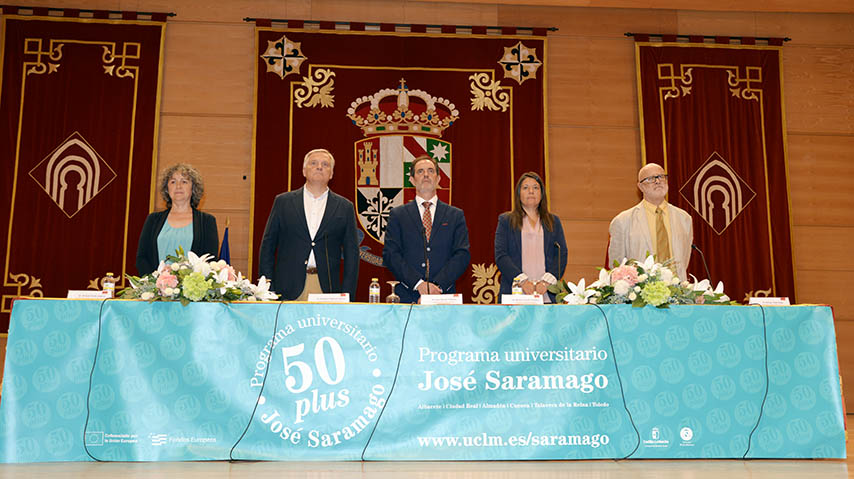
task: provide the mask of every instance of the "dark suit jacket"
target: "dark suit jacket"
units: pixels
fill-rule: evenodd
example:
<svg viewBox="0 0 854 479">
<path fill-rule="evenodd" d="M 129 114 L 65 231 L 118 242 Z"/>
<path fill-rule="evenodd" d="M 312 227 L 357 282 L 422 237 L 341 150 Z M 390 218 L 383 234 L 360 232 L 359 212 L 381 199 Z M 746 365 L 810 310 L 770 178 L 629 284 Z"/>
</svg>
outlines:
<svg viewBox="0 0 854 479">
<path fill-rule="evenodd" d="M 499 216 L 494 243 L 494 255 L 495 261 L 501 273 L 500 286 L 500 294 L 511 294 L 513 279 L 522 272 L 522 249 L 521 230 L 516 230 L 511 227 L 509 213 L 504 213 Z M 543 226 L 543 242 L 546 271 L 552 274 L 559 280 L 563 275 L 567 262 L 567 249 L 561 222 L 556 215 L 552 215 L 554 226 L 551 232 Z M 548 293 L 554 303 L 555 298 L 552 293 Z M 535 282 L 540 278 L 530 278 Z"/>
<path fill-rule="evenodd" d="M 359 262 L 357 231 L 354 205 L 349 200 L 329 190 L 326 208 L 314 241 L 311 238 L 306 220 L 302 188 L 280 194 L 275 198 L 260 246 L 259 273 L 272 281 L 271 290 L 281 294 L 283 300 L 295 300 L 305 288 L 306 267 L 310 252 L 314 252 L 321 287 L 324 292 L 348 292 L 351 300 L 355 299 Z M 343 254 L 343 282 L 340 278 Z"/>
<path fill-rule="evenodd" d="M 157 244 L 157 238 L 172 208 L 163 211 L 151 213 L 146 219 L 138 243 L 136 266 L 139 275 L 149 274 L 155 271 L 160 262 Z M 218 254 L 218 232 L 215 216 L 193 209 L 193 239 L 190 251 L 200 256 L 204 254 L 211 254 L 216 258 Z M 163 252 L 170 255 L 175 252 Z"/>
<path fill-rule="evenodd" d="M 419 280 L 426 280 L 425 249 L 422 220 L 415 201 L 391 209 L 383 249 L 383 263 L 400 283 L 395 290 L 403 303 L 414 303 L 421 295 L 414 289 Z M 455 293 L 455 282 L 464 272 L 469 265 L 470 259 L 468 230 L 462 210 L 439 201 L 438 200 L 430 238 L 426 245 L 430 266 L 429 282 L 438 285 L 444 293 Z"/>
</svg>

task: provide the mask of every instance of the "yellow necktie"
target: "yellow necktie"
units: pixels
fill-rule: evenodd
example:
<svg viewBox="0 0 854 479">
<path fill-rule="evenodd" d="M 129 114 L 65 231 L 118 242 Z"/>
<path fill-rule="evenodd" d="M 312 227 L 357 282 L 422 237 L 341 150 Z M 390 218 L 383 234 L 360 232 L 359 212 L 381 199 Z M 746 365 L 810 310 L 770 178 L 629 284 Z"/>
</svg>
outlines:
<svg viewBox="0 0 854 479">
<path fill-rule="evenodd" d="M 663 211 L 661 208 L 656 208 L 655 212 L 656 218 L 656 253 L 658 262 L 663 262 L 671 258 L 669 239 L 667 230 L 665 226 Z"/>
</svg>

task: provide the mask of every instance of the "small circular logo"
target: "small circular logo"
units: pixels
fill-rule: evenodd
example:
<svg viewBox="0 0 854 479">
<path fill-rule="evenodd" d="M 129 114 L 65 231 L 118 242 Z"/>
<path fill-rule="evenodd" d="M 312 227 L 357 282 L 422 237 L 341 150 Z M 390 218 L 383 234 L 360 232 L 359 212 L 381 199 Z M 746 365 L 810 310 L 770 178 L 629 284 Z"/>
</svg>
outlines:
<svg viewBox="0 0 854 479">
<path fill-rule="evenodd" d="M 668 328 L 665 334 L 665 341 L 669 348 L 673 350 L 678 351 L 685 349 L 689 344 L 691 339 L 688 330 L 682 326 L 676 325 Z"/>
<path fill-rule="evenodd" d="M 162 395 L 170 394 L 176 390 L 179 382 L 178 374 L 172 369 L 166 368 L 162 368 L 155 372 L 151 381 L 153 390 Z"/>
<path fill-rule="evenodd" d="M 704 318 L 695 322 L 694 327 L 694 336 L 698 341 L 706 343 L 713 341 L 717 336 L 717 325 L 709 319 Z"/>
<path fill-rule="evenodd" d="M 143 333 L 150 334 L 156 333 L 164 327 L 165 320 L 162 314 L 156 314 L 149 309 L 146 309 L 141 313 L 137 319 L 137 323 L 140 329 Z"/>
<path fill-rule="evenodd" d="M 684 377 L 685 368 L 680 360 L 675 358 L 667 358 L 662 361 L 659 370 L 662 380 L 670 384 L 676 384 L 682 381 Z"/>
<path fill-rule="evenodd" d="M 152 365 L 155 361 L 157 357 L 157 352 L 154 346 L 149 343 L 144 341 L 139 341 L 132 348 L 132 355 L 139 367 L 144 368 Z"/>
<path fill-rule="evenodd" d="M 636 368 L 632 371 L 631 380 L 634 387 L 640 391 L 646 392 L 652 390 L 655 386 L 657 378 L 655 372 L 648 366 L 643 365 Z"/>
<path fill-rule="evenodd" d="M 790 351 L 794 348 L 796 341 L 795 335 L 791 330 L 785 329 L 777 329 L 771 336 L 771 345 L 777 350 L 781 352 L 786 352 Z"/>
<path fill-rule="evenodd" d="M 170 334 L 162 339 L 160 343 L 161 355 L 168 360 L 176 360 L 180 358 L 184 355 L 186 347 L 185 341 L 179 336 L 175 334 Z"/>
<path fill-rule="evenodd" d="M 59 357 L 68 353 L 71 345 L 71 338 L 67 333 L 60 331 L 53 331 L 48 333 L 43 342 L 45 353 L 52 357 Z"/>
<path fill-rule="evenodd" d="M 681 437 L 683 441 L 691 441 L 694 435 L 693 430 L 689 427 L 684 427 L 680 429 L 680 437 Z"/>
<path fill-rule="evenodd" d="M 65 392 L 57 400 L 55 409 L 58 415 L 62 418 L 68 420 L 79 416 L 84 412 L 85 404 L 85 400 L 81 394 L 74 392 Z"/>
<path fill-rule="evenodd" d="M 660 353 L 661 347 L 661 341 L 656 334 L 649 332 L 645 332 L 639 336 L 636 342 L 637 351 L 642 355 L 648 358 L 656 357 Z"/>
<path fill-rule="evenodd" d="M 707 374 L 712 370 L 713 364 L 713 360 L 709 354 L 702 350 L 698 350 L 691 353 L 688 357 L 688 367 L 691 372 L 692 373 L 697 376 L 703 376 Z"/>
</svg>

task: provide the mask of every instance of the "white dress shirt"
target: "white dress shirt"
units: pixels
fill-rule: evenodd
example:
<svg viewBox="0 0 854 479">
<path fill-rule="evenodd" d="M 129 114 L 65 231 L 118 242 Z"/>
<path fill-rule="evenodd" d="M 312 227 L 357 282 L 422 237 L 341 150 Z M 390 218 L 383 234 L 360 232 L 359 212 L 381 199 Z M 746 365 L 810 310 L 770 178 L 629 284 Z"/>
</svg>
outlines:
<svg viewBox="0 0 854 479">
<path fill-rule="evenodd" d="M 423 220 L 425 209 L 423 205 L 424 201 L 428 201 L 432 204 L 430 212 L 431 214 L 430 220 L 431 222 L 431 227 L 436 214 L 436 209 L 438 200 L 438 196 L 435 194 L 431 200 L 426 200 L 423 198 L 416 195 L 415 200 L 419 210 L 419 215 L 423 222 Z"/>
<path fill-rule="evenodd" d="M 415 200 L 419 211 L 419 215 L 423 224 L 423 220 L 425 208 L 422 204 L 426 201 L 430 202 L 432 206 L 430 210 L 431 234 L 432 236 L 432 225 L 435 218 L 438 199 L 438 195 L 434 195 L 432 199 L 428 200 L 416 195 Z M 423 278 L 417 282 L 414 289 L 417 289 L 420 284 L 424 282 Z M 428 249 L 429 252 L 429 246 Z"/>
<path fill-rule="evenodd" d="M 303 187 L 303 198 L 305 214 L 307 225 L 311 239 L 314 240 L 324 215 L 327 203 L 329 189 L 327 188 L 321 196 L 315 197 L 307 188 Z M 312 249 L 308 258 L 307 267 L 316 267 L 316 260 Z"/>
</svg>

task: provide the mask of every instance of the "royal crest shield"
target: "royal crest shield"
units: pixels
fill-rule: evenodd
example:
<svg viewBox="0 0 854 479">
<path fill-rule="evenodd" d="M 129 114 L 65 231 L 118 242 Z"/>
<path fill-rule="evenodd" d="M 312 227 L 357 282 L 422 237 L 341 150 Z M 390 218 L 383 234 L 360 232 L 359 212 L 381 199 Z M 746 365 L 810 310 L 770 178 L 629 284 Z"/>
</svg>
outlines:
<svg viewBox="0 0 854 479">
<path fill-rule="evenodd" d="M 415 198 L 415 189 L 410 181 L 409 172 L 415 158 L 427 154 L 439 162 L 440 176 L 438 194 L 440 200 L 450 204 L 451 178 L 451 143 L 433 138 L 411 135 L 389 135 L 363 139 L 355 143 L 356 192 L 358 216 L 361 224 L 367 233 L 379 242 L 384 243 L 384 237 L 390 210 Z"/>
<path fill-rule="evenodd" d="M 439 199 L 450 204 L 452 146 L 450 142 L 439 139 L 444 130 L 460 117 L 454 105 L 445 99 L 435 97 L 421 90 L 410 90 L 402 78 L 397 89 L 382 89 L 370 96 L 359 98 L 351 103 L 348 114 L 355 125 L 361 128 L 366 138 L 354 143 L 354 158 L 356 186 L 356 206 L 360 222 L 366 233 L 383 244 L 390 210 L 415 198 L 415 189 L 410 181 L 409 172 L 414 159 L 427 154 L 439 163 Z"/>
</svg>

